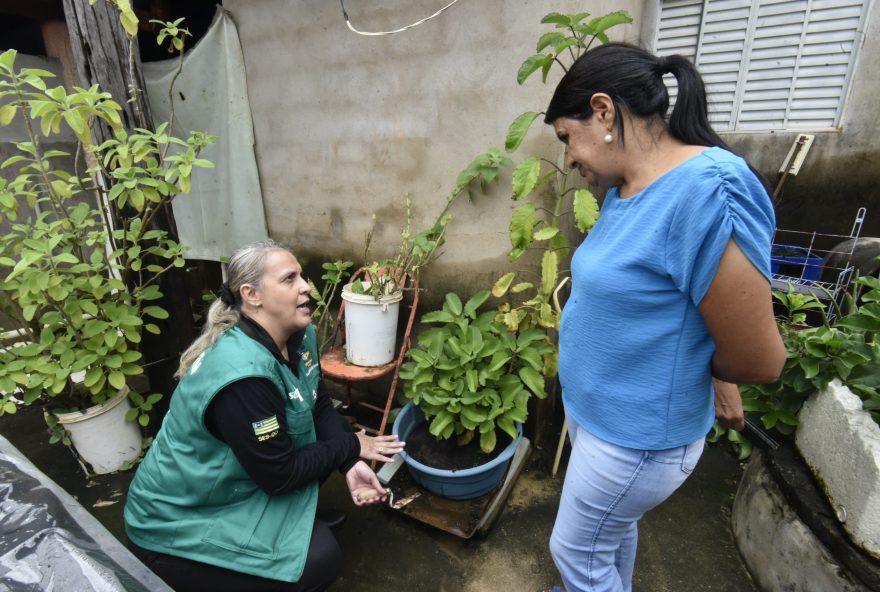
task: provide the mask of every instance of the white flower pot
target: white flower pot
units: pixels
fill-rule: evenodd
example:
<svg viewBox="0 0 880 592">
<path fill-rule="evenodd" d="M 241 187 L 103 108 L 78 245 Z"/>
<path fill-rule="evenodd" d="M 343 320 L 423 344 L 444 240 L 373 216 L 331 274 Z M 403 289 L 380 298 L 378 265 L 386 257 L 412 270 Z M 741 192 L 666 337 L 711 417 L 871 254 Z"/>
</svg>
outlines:
<svg viewBox="0 0 880 592">
<path fill-rule="evenodd" d="M 398 290 L 378 300 L 368 294 L 357 294 L 351 291 L 351 283 L 343 287 L 341 298 L 345 301 L 345 326 L 346 358 L 356 365 L 370 367 L 385 365 L 394 359 L 400 301 L 402 300 L 402 291 Z"/>
<path fill-rule="evenodd" d="M 141 453 L 142 436 L 137 423 L 125 421 L 125 415 L 131 407 L 127 398 L 128 390 L 126 386 L 115 396 L 101 404 L 80 411 L 67 413 L 54 413 L 60 422 L 70 433 L 72 444 L 81 458 L 90 465 L 95 474 L 104 474 L 119 470 L 125 463 L 134 461 Z"/>
</svg>

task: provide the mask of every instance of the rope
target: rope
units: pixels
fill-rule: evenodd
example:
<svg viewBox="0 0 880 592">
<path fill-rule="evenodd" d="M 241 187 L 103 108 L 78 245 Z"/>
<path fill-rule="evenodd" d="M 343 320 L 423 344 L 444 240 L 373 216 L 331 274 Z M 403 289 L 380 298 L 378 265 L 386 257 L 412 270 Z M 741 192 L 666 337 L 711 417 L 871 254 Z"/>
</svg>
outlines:
<svg viewBox="0 0 880 592">
<path fill-rule="evenodd" d="M 402 32 L 422 24 L 438 16 L 459 1 L 457 0 L 453 0 L 448 4 L 437 11 L 433 14 L 409 25 L 391 31 L 369 32 L 360 31 L 352 26 L 344 5 L 344 0 L 340 0 L 344 17 L 346 24 L 351 31 L 358 34 L 368 36 L 380 36 L 389 35 Z"/>
</svg>

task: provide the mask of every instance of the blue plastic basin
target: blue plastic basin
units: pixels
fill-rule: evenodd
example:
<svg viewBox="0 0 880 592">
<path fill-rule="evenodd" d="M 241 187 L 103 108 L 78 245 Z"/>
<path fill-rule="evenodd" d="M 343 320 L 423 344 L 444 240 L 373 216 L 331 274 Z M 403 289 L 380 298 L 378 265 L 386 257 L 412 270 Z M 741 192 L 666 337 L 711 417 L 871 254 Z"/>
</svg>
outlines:
<svg viewBox="0 0 880 592">
<path fill-rule="evenodd" d="M 522 426 L 517 424 L 518 436 L 496 457 L 489 462 L 473 468 L 458 470 L 437 469 L 423 464 L 409 456 L 405 451 L 400 454 L 414 480 L 428 491 L 447 498 L 457 500 L 471 499 L 485 494 L 497 487 L 506 474 L 512 457 L 522 439 Z M 414 428 L 425 421 L 425 415 L 410 401 L 399 413 L 393 425 L 393 433 L 404 442 Z"/>
</svg>

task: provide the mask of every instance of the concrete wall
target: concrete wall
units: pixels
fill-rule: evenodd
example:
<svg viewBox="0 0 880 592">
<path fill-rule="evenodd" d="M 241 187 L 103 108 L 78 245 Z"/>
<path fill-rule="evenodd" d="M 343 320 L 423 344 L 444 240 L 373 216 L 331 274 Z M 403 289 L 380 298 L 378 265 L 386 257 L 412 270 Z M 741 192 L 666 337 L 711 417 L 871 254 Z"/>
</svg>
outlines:
<svg viewBox="0 0 880 592">
<path fill-rule="evenodd" d="M 557 79 L 543 85 L 536 75 L 520 88 L 514 78 L 522 60 L 533 53 L 537 37 L 550 28 L 539 23 L 545 13 L 589 10 L 596 15 L 623 8 L 633 14 L 634 24 L 616 29 L 616 37 L 637 43 L 653 32 L 654 1 L 505 1 L 460 2 L 438 17 L 406 32 L 384 37 L 365 37 L 348 31 L 337 3 L 314 0 L 227 0 L 224 4 L 237 22 L 243 47 L 270 236 L 290 242 L 308 266 L 337 256 L 362 261 L 364 238 L 374 211 L 379 219 L 371 257 L 391 255 L 399 240 L 404 192 L 412 192 L 417 231 L 431 220 L 472 156 L 491 146 L 502 146 L 508 123 L 522 111 L 544 109 Z M 880 163 L 877 136 L 880 119 L 880 19 L 875 5 L 870 14 L 840 131 L 819 133 L 799 176 L 789 180 L 777 212 L 779 227 L 847 235 L 858 205 L 870 208 L 863 235 L 880 235 L 880 192 L 876 188 Z M 469 292 L 486 286 L 509 269 L 507 227 L 514 203 L 509 200 L 509 177 L 489 195 L 457 202 L 444 254 L 422 277 L 432 299 L 448 289 Z M 426 17 L 443 4 L 427 0 L 374 2 L 347 0 L 346 7 L 354 27 L 369 31 L 394 29 Z M 778 171 L 797 133 L 727 134 L 726 139 L 775 184 Z M 518 155 L 540 153 L 553 159 L 560 153 L 551 129 L 537 124 Z"/>
<path fill-rule="evenodd" d="M 570 13 L 588 10 L 595 16 L 626 8 L 638 21 L 641 1 L 506 1 L 459 2 L 440 16 L 406 32 L 384 37 L 361 36 L 348 31 L 338 3 L 315 0 L 227 0 L 223 6 L 233 14 L 243 46 L 269 234 L 292 244 L 306 264 L 342 256 L 360 262 L 372 212 L 379 218 L 371 256 L 390 256 L 400 238 L 404 192 L 411 191 L 415 210 L 414 230 L 420 230 L 436 215 L 455 183 L 456 176 L 476 154 L 492 146 L 502 147 L 509 122 L 523 111 L 545 109 L 556 79 L 543 86 L 537 74 L 521 87 L 516 84 L 517 68 L 534 50 L 538 36 L 552 28 L 539 22 L 550 11 Z M 509 177 L 504 177 L 498 189 L 469 203 L 466 196 L 455 204 L 444 255 L 423 275 L 431 299 L 450 289 L 467 292 L 485 287 L 511 268 L 507 228 L 512 210 Z M 364 31 L 388 30 L 410 24 L 434 12 L 445 3 L 426 0 L 373 2 L 350 0 L 345 3 L 353 26 Z M 537 123 L 519 154 L 540 152 L 554 159 L 560 150 L 550 127 Z M 619 27 L 616 34 L 637 42 L 636 24 Z"/>
</svg>

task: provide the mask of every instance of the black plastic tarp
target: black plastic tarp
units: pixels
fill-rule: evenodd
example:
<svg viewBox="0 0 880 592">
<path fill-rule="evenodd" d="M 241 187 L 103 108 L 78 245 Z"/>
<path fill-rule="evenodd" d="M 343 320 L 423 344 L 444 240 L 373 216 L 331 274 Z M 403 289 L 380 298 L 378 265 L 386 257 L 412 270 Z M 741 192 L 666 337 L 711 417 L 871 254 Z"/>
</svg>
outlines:
<svg viewBox="0 0 880 592">
<path fill-rule="evenodd" d="M 66 492 L 29 462 L 8 440 L 0 436 L 0 591 L 20 592 L 171 592 L 170 588 L 141 563 L 86 510 Z"/>
</svg>

